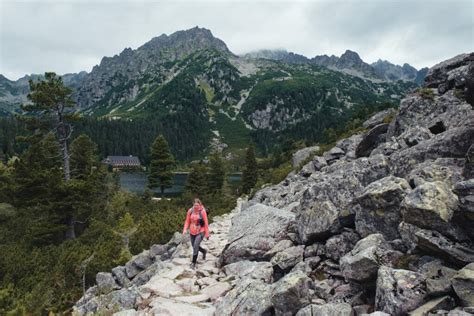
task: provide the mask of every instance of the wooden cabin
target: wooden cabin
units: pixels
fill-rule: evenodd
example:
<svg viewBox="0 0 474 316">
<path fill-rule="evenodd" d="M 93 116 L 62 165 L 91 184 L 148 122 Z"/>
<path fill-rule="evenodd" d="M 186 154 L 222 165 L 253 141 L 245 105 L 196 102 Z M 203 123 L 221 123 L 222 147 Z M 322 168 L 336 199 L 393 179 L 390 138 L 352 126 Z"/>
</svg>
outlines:
<svg viewBox="0 0 474 316">
<path fill-rule="evenodd" d="M 110 166 L 114 171 L 126 169 L 141 169 L 142 167 L 139 158 L 135 156 L 129 155 L 131 156 L 109 156 L 105 159 L 102 162 Z"/>
</svg>

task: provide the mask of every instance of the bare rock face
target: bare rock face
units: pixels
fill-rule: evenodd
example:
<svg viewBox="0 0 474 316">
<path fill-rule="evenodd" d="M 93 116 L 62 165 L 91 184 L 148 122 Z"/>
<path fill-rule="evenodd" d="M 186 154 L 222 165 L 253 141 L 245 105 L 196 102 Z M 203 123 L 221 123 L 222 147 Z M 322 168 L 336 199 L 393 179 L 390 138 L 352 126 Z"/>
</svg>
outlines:
<svg viewBox="0 0 474 316">
<path fill-rule="evenodd" d="M 439 93 L 443 93 L 454 88 L 463 88 L 466 84 L 466 77 L 468 77 L 469 65 L 474 63 L 474 52 L 469 54 L 462 54 L 442 62 L 430 68 L 425 78 L 425 86 L 432 88 L 438 88 Z"/>
<path fill-rule="evenodd" d="M 373 182 L 365 188 L 363 192 L 353 200 L 355 212 L 355 223 L 357 232 L 362 236 L 365 237 L 373 233 L 382 233 L 387 240 L 392 240 L 398 238 L 399 234 L 397 229 L 402 217 L 400 209 L 400 205 L 403 200 L 411 188 L 405 179 L 389 176 Z"/>
<path fill-rule="evenodd" d="M 427 296 L 425 283 L 425 277 L 419 273 L 406 270 L 394 269 L 388 267 L 382 266 L 378 272 L 376 287 L 376 297 L 375 306 L 376 310 L 385 312 L 391 315 L 403 315 L 413 310 L 425 302 Z"/>
</svg>

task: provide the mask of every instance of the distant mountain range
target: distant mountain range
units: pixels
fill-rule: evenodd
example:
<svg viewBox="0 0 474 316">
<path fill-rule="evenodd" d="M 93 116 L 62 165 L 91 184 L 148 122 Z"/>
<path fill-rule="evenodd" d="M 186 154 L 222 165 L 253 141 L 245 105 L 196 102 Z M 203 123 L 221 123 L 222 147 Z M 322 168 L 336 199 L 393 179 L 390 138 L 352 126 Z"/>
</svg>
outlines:
<svg viewBox="0 0 474 316">
<path fill-rule="evenodd" d="M 73 88 L 78 110 L 86 116 L 105 118 L 116 120 L 153 120 L 154 127 L 172 122 L 177 127 L 195 126 L 198 121 L 203 130 L 199 137 L 206 137 L 209 144 L 226 144 L 232 147 L 246 146 L 251 139 L 263 148 L 288 140 L 305 139 L 311 142 L 320 140 L 325 129 L 342 129 L 347 122 L 375 110 L 396 105 L 407 92 L 416 88 L 427 72 L 423 69 L 419 71 L 407 64 L 398 66 L 382 60 L 370 65 L 362 61 L 357 53 L 347 50 L 341 57 L 329 56 L 317 56 L 310 59 L 300 55 L 283 51 L 264 50 L 240 56 L 233 54 L 223 41 L 213 36 L 210 30 L 196 27 L 189 30 L 158 36 L 136 49 L 125 48 L 120 54 L 110 57 L 105 57 L 89 73 L 69 74 L 63 76 L 64 83 Z M 35 80 L 40 76 L 34 75 L 11 81 L 0 75 L 0 116 L 19 111 L 19 104 L 26 102 L 29 78 Z"/>
</svg>

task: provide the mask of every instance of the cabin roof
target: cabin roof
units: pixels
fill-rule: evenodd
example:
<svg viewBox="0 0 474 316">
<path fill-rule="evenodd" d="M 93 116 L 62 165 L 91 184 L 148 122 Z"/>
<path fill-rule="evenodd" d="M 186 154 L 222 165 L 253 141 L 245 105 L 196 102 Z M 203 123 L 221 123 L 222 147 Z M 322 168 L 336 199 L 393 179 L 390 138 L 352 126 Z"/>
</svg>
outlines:
<svg viewBox="0 0 474 316">
<path fill-rule="evenodd" d="M 108 156 L 107 157 L 103 162 L 110 165 L 115 166 L 140 166 L 141 164 L 139 158 L 135 156 Z"/>
</svg>

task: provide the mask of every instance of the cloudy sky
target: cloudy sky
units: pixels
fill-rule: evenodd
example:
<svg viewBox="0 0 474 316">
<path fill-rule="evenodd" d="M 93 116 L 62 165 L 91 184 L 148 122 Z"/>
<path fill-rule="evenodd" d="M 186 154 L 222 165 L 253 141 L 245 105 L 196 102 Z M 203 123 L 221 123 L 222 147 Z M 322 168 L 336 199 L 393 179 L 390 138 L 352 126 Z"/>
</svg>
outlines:
<svg viewBox="0 0 474 316">
<path fill-rule="evenodd" d="M 374 62 L 380 58 L 399 64 L 407 62 L 418 68 L 429 66 L 460 53 L 474 52 L 474 0 L 362 0 L 344 1 L 340 0 L 300 1 L 242 0 L 238 1 L 222 0 L 209 1 L 93 0 L 0 0 L 0 73 L 11 79 L 17 79 L 25 74 L 52 71 L 62 74 L 84 70 L 89 71 L 105 56 L 111 56 L 120 52 L 126 47 L 136 48 L 155 36 L 197 26 L 208 28 L 218 37 L 225 41 L 232 52 L 239 54 L 263 48 L 284 48 L 310 57 L 322 54 L 332 54 L 339 55 L 347 49 L 356 50 L 365 61 Z"/>
</svg>

